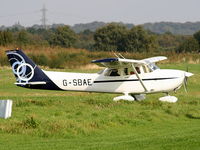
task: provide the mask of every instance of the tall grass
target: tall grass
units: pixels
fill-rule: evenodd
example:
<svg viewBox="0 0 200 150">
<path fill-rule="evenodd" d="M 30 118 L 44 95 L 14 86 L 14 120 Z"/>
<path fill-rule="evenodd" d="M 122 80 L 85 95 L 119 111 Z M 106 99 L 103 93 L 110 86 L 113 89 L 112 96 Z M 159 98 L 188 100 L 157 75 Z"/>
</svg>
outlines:
<svg viewBox="0 0 200 150">
<path fill-rule="evenodd" d="M 66 48 L 54 47 L 55 48 L 49 47 L 25 46 L 27 47 L 23 47 L 24 52 L 37 64 L 42 66 L 46 66 L 52 68 L 78 68 L 81 66 L 85 66 L 89 64 L 90 64 L 91 60 L 104 58 L 115 57 L 114 52 L 93 51 L 89 51 L 84 49 Z M 182 53 L 178 54 L 174 52 L 164 51 L 162 52 L 153 52 L 145 53 L 147 52 L 139 53 L 133 53 L 123 52 L 121 53 L 124 57 L 134 59 L 141 59 L 149 57 L 158 56 L 160 55 L 169 57 L 168 58 L 168 60 L 162 62 L 165 63 L 187 63 L 196 64 L 200 63 L 200 54 L 196 53 Z M 0 66 L 6 66 L 9 64 L 4 50 L 13 49 L 12 45 L 7 47 L 0 47 Z"/>
</svg>

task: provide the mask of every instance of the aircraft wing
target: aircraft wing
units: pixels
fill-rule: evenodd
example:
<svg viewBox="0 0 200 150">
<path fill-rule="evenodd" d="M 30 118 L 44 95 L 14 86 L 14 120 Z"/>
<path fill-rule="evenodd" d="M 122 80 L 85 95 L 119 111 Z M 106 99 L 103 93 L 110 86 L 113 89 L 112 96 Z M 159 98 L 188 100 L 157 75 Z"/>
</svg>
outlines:
<svg viewBox="0 0 200 150">
<path fill-rule="evenodd" d="M 159 61 L 166 60 L 168 58 L 164 56 L 156 56 L 158 57 L 154 57 L 143 59 L 142 61 L 154 63 Z"/>
<path fill-rule="evenodd" d="M 94 63 L 102 67 L 110 68 L 114 68 L 116 69 L 121 68 L 128 67 L 132 66 L 133 63 L 135 66 L 139 65 L 146 64 L 146 62 L 142 60 L 127 59 L 117 58 L 107 58 L 105 59 L 93 60 L 92 63 Z"/>
</svg>

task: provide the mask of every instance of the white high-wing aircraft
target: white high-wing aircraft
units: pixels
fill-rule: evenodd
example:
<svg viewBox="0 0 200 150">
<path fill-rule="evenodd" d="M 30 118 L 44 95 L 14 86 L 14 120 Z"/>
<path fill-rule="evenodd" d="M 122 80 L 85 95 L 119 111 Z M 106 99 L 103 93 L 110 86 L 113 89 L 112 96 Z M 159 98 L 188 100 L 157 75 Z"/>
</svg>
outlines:
<svg viewBox="0 0 200 150">
<path fill-rule="evenodd" d="M 120 55 L 120 57 L 95 60 L 91 62 L 100 66 L 107 67 L 98 73 L 80 73 L 62 72 L 46 71 L 42 70 L 29 58 L 20 50 L 7 50 L 6 53 L 10 62 L 14 74 L 16 78 L 16 85 L 22 87 L 35 89 L 58 90 L 74 91 L 95 92 L 120 93 L 124 96 L 119 96 L 114 98 L 115 101 L 120 100 L 126 100 L 130 101 L 139 100 L 145 99 L 145 94 L 162 92 L 168 95 L 159 99 L 163 101 L 176 102 L 177 98 L 173 96 L 169 96 L 168 93 L 171 91 L 175 91 L 185 84 L 186 78 L 192 76 L 193 74 L 185 71 L 168 69 L 159 69 L 154 63 L 168 58 L 161 56 L 149 58 L 141 60 L 127 59 Z"/>
</svg>

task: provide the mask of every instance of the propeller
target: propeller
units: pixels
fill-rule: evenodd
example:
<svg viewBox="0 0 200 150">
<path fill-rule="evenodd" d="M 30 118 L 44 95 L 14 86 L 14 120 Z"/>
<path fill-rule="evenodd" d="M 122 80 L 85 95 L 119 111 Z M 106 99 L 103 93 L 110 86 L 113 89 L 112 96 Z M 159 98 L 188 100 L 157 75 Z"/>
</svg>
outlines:
<svg viewBox="0 0 200 150">
<path fill-rule="evenodd" d="M 184 74 L 184 79 L 183 83 L 185 92 L 188 93 L 187 87 L 187 83 L 188 77 L 186 75 L 186 71 Z"/>
<path fill-rule="evenodd" d="M 183 83 L 185 92 L 188 93 L 187 86 L 188 77 L 192 76 L 193 74 L 188 71 L 189 70 L 187 65 L 186 71 L 184 73 L 184 79 Z"/>
</svg>

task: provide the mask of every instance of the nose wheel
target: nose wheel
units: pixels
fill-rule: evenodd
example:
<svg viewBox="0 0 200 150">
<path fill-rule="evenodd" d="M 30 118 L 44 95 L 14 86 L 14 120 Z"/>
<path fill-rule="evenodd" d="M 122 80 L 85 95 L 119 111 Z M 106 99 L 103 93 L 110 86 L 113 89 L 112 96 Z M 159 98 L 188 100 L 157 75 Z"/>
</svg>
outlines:
<svg viewBox="0 0 200 150">
<path fill-rule="evenodd" d="M 176 103 L 178 100 L 178 98 L 174 96 L 170 96 L 169 93 L 166 93 L 166 96 L 162 97 L 159 98 L 159 101 L 172 103 Z"/>
</svg>

